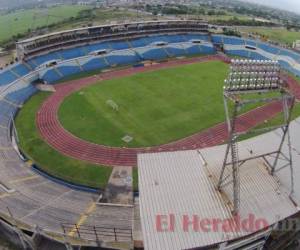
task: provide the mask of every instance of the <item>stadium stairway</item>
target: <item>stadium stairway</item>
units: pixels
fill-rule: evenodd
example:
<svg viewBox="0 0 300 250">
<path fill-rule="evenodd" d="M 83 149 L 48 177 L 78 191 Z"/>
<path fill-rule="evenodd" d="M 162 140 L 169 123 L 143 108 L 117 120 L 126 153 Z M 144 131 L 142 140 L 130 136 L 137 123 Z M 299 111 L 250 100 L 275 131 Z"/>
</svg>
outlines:
<svg viewBox="0 0 300 250">
<path fill-rule="evenodd" d="M 144 61 L 145 60 L 143 56 L 139 53 L 138 52 L 137 50 L 133 49 L 132 49 L 139 60 L 140 61 Z"/>
<path fill-rule="evenodd" d="M 17 107 L 14 105 L 10 103 L 5 100 L 1 99 L 3 100 L 0 100 L 0 108 L 1 106 L 0 113 L 0 127 L 3 128 L 9 128 L 10 122 L 13 118 L 17 111 Z"/>
<path fill-rule="evenodd" d="M 17 76 L 14 74 L 9 70 L 5 70 L 1 72 L 0 73 L 0 87 L 2 87 L 8 85 L 13 82 L 17 80 Z"/>
<path fill-rule="evenodd" d="M 105 57 L 96 57 L 92 58 L 86 57 L 87 58 L 78 59 L 79 64 L 80 64 L 83 71 L 90 71 L 98 69 L 102 69 L 106 68 L 110 66 L 108 62 L 106 60 L 105 62 Z"/>
<path fill-rule="evenodd" d="M 126 39 L 126 43 L 128 44 L 128 48 L 133 49 L 133 47 L 130 41 L 128 40 L 130 39 Z"/>
<path fill-rule="evenodd" d="M 33 70 L 33 68 L 25 61 L 22 62 L 22 63 L 29 71 L 29 72 Z"/>
<path fill-rule="evenodd" d="M 60 58 L 62 60 L 64 60 L 63 56 L 58 52 L 60 51 L 57 51 L 55 52 L 59 59 Z"/>
<path fill-rule="evenodd" d="M 18 77 L 21 77 L 29 73 L 30 73 L 30 69 L 27 68 L 26 65 L 22 64 L 24 63 L 19 63 L 15 65 L 10 69 L 10 70 L 15 73 Z"/>
<path fill-rule="evenodd" d="M 5 99 L 18 106 L 23 104 L 26 100 L 37 92 L 37 90 L 33 85 L 29 84 L 26 87 L 22 86 L 22 88 L 17 88 L 14 86 L 13 85 L 14 89 L 10 90 L 10 94 L 9 92 L 5 97 Z"/>
<path fill-rule="evenodd" d="M 84 70 L 81 64 L 80 64 L 78 59 L 75 59 L 76 65 L 79 67 L 80 71 L 84 71 Z"/>
<path fill-rule="evenodd" d="M 166 51 L 170 57 L 172 57 L 177 56 L 175 57 L 186 56 L 187 54 L 187 52 L 181 44 L 171 44 L 165 48 Z"/>
<path fill-rule="evenodd" d="M 105 56 L 102 57 L 102 58 L 105 63 L 108 67 L 111 67 L 112 66 L 109 62 Z"/>
<path fill-rule="evenodd" d="M 9 69 L 10 72 L 14 75 L 15 75 L 16 79 L 20 78 L 21 76 L 12 69 Z"/>
<path fill-rule="evenodd" d="M 169 57 L 170 58 L 175 56 L 176 55 L 172 53 L 168 50 L 168 46 L 163 46 L 162 49 L 166 54 L 168 58 Z"/>
<path fill-rule="evenodd" d="M 60 77 L 64 77 L 64 75 L 57 66 L 54 66 L 53 69 Z"/>
</svg>

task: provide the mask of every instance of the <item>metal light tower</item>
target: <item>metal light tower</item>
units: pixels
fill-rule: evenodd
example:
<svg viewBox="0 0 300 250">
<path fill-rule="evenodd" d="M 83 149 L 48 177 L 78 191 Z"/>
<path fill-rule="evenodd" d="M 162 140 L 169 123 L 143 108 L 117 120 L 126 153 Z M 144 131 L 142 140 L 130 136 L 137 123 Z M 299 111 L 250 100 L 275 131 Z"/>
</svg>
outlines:
<svg viewBox="0 0 300 250">
<path fill-rule="evenodd" d="M 238 214 L 240 205 L 240 184 L 239 169 L 246 161 L 253 160 L 257 158 L 262 158 L 270 170 L 271 175 L 280 170 L 286 167 L 290 167 L 291 179 L 291 195 L 294 190 L 293 174 L 292 157 L 289 130 L 291 115 L 295 100 L 294 96 L 291 95 L 287 89 L 286 83 L 280 78 L 280 64 L 276 61 L 252 60 L 232 60 L 230 69 L 230 73 L 228 77 L 225 81 L 224 90 L 224 103 L 227 123 L 228 127 L 229 137 L 224 160 L 217 188 L 221 191 L 225 186 L 233 184 L 233 214 Z M 237 127 L 237 117 L 240 109 L 250 104 L 261 103 L 269 103 L 272 102 L 281 102 L 283 109 L 283 123 L 277 126 L 266 126 L 263 128 L 244 131 L 239 131 Z M 244 159 L 239 159 L 238 148 L 238 140 L 239 136 L 252 133 L 266 132 L 277 128 L 281 128 L 283 133 L 280 143 L 276 151 L 261 155 Z M 287 138 L 288 154 L 286 155 L 282 152 L 283 146 Z M 275 161 L 271 162 L 266 157 L 273 157 Z M 225 169 L 229 170 L 225 176 Z M 280 162 L 283 166 L 278 166 Z"/>
</svg>

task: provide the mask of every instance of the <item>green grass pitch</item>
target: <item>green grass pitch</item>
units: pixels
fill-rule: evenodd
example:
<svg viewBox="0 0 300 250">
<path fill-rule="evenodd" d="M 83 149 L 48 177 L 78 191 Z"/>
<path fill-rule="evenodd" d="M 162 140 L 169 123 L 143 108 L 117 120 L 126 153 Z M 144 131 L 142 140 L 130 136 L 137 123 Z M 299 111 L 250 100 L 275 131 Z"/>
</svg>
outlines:
<svg viewBox="0 0 300 250">
<path fill-rule="evenodd" d="M 204 62 L 151 72 L 142 73 L 119 79 L 109 80 L 83 89 L 66 98 L 59 110 L 59 118 L 63 126 L 76 136 L 98 144 L 113 146 L 144 147 L 165 144 L 185 137 L 210 127 L 217 123 L 224 121 L 224 112 L 222 96 L 223 81 L 228 72 L 228 65 L 220 61 Z M 118 110 L 114 110 L 106 101 L 111 100 L 118 106 Z M 121 139 L 127 135 L 134 139 L 128 144 Z"/>
<path fill-rule="evenodd" d="M 43 101 L 46 99 L 49 94 L 41 91 L 40 93 L 32 97 L 24 106 L 19 113 L 16 119 L 16 124 L 19 140 L 19 146 L 26 155 L 43 169 L 43 170 L 52 175 L 63 179 L 73 183 L 85 185 L 96 188 L 105 188 L 113 168 L 101 166 L 97 166 L 76 160 L 67 157 L 59 153 L 42 140 L 37 130 L 35 123 L 35 115 Z"/>
</svg>

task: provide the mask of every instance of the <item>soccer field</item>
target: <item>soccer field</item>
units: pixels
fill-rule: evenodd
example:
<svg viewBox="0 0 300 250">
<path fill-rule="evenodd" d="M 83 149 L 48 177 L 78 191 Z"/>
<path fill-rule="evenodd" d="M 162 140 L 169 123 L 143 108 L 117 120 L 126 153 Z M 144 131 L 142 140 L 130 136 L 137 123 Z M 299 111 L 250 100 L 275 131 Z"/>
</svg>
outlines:
<svg viewBox="0 0 300 250">
<path fill-rule="evenodd" d="M 83 89 L 66 98 L 59 110 L 59 118 L 63 126 L 72 133 L 79 137 L 94 143 L 112 146 L 143 147 L 165 144 L 185 137 L 210 127 L 215 124 L 224 121 L 224 112 L 222 94 L 223 81 L 228 71 L 228 65 L 219 61 L 200 63 L 138 74 L 128 77 L 106 81 Z M 128 143 L 123 140 L 126 136 L 132 140 Z"/>
</svg>

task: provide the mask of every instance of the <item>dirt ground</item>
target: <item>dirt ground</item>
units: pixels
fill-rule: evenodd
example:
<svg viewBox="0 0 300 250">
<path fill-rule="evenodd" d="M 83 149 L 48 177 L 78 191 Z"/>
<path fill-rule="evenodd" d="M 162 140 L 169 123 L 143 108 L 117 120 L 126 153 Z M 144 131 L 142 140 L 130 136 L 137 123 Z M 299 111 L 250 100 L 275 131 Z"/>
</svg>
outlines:
<svg viewBox="0 0 300 250">
<path fill-rule="evenodd" d="M 13 58 L 13 56 L 14 52 L 9 52 L 9 54 L 1 55 L 0 53 L 0 68 L 3 68 L 5 65 L 10 63 Z"/>
</svg>

